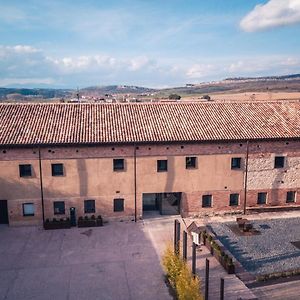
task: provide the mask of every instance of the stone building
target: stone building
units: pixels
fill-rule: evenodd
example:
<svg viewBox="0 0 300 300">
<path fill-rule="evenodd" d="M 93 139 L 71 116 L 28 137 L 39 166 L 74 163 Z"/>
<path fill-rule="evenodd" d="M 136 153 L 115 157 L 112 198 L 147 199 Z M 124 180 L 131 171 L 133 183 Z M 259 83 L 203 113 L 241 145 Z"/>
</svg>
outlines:
<svg viewBox="0 0 300 300">
<path fill-rule="evenodd" d="M 155 210 L 163 214 L 179 214 L 187 216 L 240 212 L 246 210 L 261 209 L 299 208 L 300 169 L 300 102 L 288 102 L 224 103 L 174 103 L 130 104 L 0 104 L 0 223 L 8 223 L 12 225 L 31 224 L 41 224 L 44 219 L 69 217 L 72 206 L 77 216 L 100 215 L 105 219 L 140 219 L 147 210 Z"/>
</svg>

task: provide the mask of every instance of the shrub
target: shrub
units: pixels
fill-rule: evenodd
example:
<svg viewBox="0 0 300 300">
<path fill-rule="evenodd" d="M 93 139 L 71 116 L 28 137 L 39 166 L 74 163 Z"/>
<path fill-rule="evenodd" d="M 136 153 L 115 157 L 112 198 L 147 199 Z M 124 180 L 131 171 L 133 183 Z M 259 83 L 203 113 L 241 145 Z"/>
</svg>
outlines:
<svg viewBox="0 0 300 300">
<path fill-rule="evenodd" d="M 181 96 L 177 94 L 170 94 L 169 97 L 169 99 L 178 100 L 182 99 L 181 98 Z"/>
<path fill-rule="evenodd" d="M 201 300 L 203 299 L 200 292 L 200 283 L 198 278 L 193 276 L 187 265 L 179 256 L 175 254 L 171 246 L 168 246 L 163 257 L 163 265 L 169 281 L 171 285 L 176 292 L 178 300 Z"/>
<path fill-rule="evenodd" d="M 174 289 L 176 289 L 176 285 L 177 279 L 180 273 L 183 266 L 183 262 L 179 257 L 178 255 L 175 255 L 171 246 L 168 246 L 165 252 L 163 259 L 163 265 L 169 281 L 171 285 Z"/>
<path fill-rule="evenodd" d="M 200 283 L 198 277 L 194 278 L 186 263 L 184 263 L 182 270 L 178 277 L 176 287 L 177 295 L 179 300 L 198 300 L 202 299 L 202 297 L 199 291 L 200 287 Z"/>
</svg>

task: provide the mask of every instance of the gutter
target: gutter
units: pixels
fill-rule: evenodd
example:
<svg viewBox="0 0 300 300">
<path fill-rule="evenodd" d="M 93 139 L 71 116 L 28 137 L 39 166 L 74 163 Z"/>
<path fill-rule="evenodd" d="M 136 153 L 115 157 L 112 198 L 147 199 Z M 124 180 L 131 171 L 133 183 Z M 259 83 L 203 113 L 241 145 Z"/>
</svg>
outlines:
<svg viewBox="0 0 300 300">
<path fill-rule="evenodd" d="M 137 173 L 136 156 L 136 146 L 134 143 L 134 208 L 135 210 L 134 221 L 137 222 L 137 179 L 136 177 Z"/>
<path fill-rule="evenodd" d="M 42 169 L 42 165 L 41 156 L 40 145 L 38 148 L 39 163 L 39 167 L 40 183 L 40 188 L 41 200 L 42 208 L 42 212 L 43 228 L 44 226 L 45 219 L 44 204 L 44 199 L 43 184 Z"/>
<path fill-rule="evenodd" d="M 243 214 L 246 215 L 247 198 L 247 186 L 248 172 L 248 168 L 249 152 L 249 139 L 247 142 L 246 154 L 245 167 L 245 171 L 244 188 L 244 201 Z"/>
</svg>

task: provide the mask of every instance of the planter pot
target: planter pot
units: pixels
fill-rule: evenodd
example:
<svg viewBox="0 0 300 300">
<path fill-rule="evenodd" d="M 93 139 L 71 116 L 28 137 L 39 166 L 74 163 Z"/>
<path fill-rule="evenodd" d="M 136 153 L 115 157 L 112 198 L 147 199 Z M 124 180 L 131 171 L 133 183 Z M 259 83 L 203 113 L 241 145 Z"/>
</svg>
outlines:
<svg viewBox="0 0 300 300">
<path fill-rule="evenodd" d="M 96 224 L 96 226 L 101 227 L 99 226 L 103 226 L 103 222 L 102 218 L 97 218 L 96 221 L 97 226 Z"/>
<path fill-rule="evenodd" d="M 78 220 L 78 227 L 82 228 L 83 227 L 94 227 L 103 226 L 103 224 L 102 219 L 91 219 L 85 220 L 87 219 L 81 219 L 83 220 Z"/>
<path fill-rule="evenodd" d="M 54 222 L 53 221 L 49 222 L 45 222 L 44 224 L 44 228 L 45 230 L 62 229 L 67 229 L 71 228 L 71 225 L 69 221 L 58 221 Z"/>
<path fill-rule="evenodd" d="M 235 272 L 235 266 L 232 264 L 228 265 L 226 265 L 226 268 L 225 268 L 229 275 L 230 274 L 234 274 Z"/>
</svg>

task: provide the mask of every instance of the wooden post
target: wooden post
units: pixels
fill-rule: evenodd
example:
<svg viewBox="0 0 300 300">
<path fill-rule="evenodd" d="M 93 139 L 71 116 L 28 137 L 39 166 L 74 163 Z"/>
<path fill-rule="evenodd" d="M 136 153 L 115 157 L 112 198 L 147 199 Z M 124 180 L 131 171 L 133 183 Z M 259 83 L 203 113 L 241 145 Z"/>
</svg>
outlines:
<svg viewBox="0 0 300 300">
<path fill-rule="evenodd" d="M 206 267 L 205 282 L 205 300 L 208 300 L 209 290 L 209 261 L 206 257 Z"/>
<path fill-rule="evenodd" d="M 220 300 L 224 300 L 224 278 L 221 278 L 220 281 Z"/>
<path fill-rule="evenodd" d="M 187 258 L 187 232 L 185 231 L 183 231 L 183 258 L 186 262 Z"/>
<path fill-rule="evenodd" d="M 175 252 L 178 256 L 179 255 L 180 249 L 179 250 L 180 244 L 180 222 L 177 220 L 175 220 L 174 225 L 174 254 Z"/>
<path fill-rule="evenodd" d="M 196 245 L 193 241 L 192 248 L 192 272 L 195 277 L 196 274 Z"/>
</svg>

